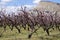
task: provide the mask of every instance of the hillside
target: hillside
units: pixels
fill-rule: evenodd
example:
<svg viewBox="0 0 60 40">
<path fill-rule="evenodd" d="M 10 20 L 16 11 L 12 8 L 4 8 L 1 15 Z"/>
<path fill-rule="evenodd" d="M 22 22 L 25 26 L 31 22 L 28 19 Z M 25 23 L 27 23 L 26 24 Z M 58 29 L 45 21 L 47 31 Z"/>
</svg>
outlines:
<svg viewBox="0 0 60 40">
<path fill-rule="evenodd" d="M 60 11 L 60 4 L 58 3 L 46 1 L 41 1 L 36 7 L 35 9 L 41 9 L 51 11 Z"/>
</svg>

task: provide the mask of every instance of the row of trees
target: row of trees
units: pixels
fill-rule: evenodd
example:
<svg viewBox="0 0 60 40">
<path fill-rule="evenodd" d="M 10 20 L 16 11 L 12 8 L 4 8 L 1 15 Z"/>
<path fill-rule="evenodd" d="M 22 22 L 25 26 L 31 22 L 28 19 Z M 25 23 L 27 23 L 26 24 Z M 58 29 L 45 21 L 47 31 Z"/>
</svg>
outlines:
<svg viewBox="0 0 60 40">
<path fill-rule="evenodd" d="M 56 12 L 58 11 L 52 12 L 43 10 L 43 11 L 35 9 L 33 10 L 26 10 L 26 6 L 25 8 L 21 8 L 21 10 L 19 10 L 19 13 L 18 11 L 16 16 L 15 13 L 10 14 L 12 15 L 8 14 L 9 15 L 4 14 L 7 12 L 1 10 L 0 13 L 0 27 L 3 27 L 5 32 L 7 25 L 12 31 L 14 28 L 14 27 L 19 31 L 17 32 L 21 33 L 20 28 L 21 30 L 21 27 L 25 29 L 26 30 L 31 31 L 31 32 L 28 36 L 28 38 L 32 38 L 31 37 L 35 32 L 36 34 L 36 31 L 41 27 L 45 32 L 46 30 L 46 32 L 49 36 L 49 30 L 52 29 L 56 28 L 56 29 L 60 30 L 59 26 L 60 24 L 60 17 L 59 13 Z M 27 24 L 28 26 L 29 27 L 26 26 Z M 27 28 L 29 29 L 26 29 Z"/>
</svg>

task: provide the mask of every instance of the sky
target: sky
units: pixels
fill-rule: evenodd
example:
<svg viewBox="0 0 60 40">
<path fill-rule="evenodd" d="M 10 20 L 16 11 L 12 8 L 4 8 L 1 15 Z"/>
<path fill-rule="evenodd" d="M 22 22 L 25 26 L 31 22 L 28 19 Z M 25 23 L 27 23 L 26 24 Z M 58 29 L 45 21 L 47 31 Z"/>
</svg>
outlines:
<svg viewBox="0 0 60 40">
<path fill-rule="evenodd" d="M 60 0 L 0 0 L 0 8 L 6 8 L 7 6 L 7 10 L 11 10 L 9 9 L 14 10 L 16 9 L 14 8 L 20 8 L 21 6 L 25 6 L 29 8 L 30 8 L 34 6 L 40 2 L 41 1 L 50 1 L 58 3 L 60 3 Z"/>
<path fill-rule="evenodd" d="M 38 3 L 38 2 L 42 0 L 0 0 L 0 6 L 20 6 L 27 5 L 25 6 L 29 5 L 27 6 L 31 5 L 34 5 Z M 44 0 L 46 1 L 50 1 L 60 3 L 60 0 Z"/>
</svg>

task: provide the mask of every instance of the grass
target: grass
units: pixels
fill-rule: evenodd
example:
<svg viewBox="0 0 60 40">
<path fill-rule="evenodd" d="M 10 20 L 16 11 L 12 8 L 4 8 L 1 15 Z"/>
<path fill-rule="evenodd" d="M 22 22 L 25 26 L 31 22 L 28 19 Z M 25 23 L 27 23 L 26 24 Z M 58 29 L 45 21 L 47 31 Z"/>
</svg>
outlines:
<svg viewBox="0 0 60 40">
<path fill-rule="evenodd" d="M 37 32 L 37 34 L 35 33 L 33 34 L 31 39 L 28 39 L 28 34 L 31 33 L 26 30 L 22 29 L 21 28 L 21 33 L 17 33 L 19 32 L 14 28 L 14 30 L 12 32 L 7 26 L 6 30 L 7 31 L 3 33 L 3 34 L 0 38 L 0 40 L 60 40 L 60 32 L 57 30 L 56 29 L 51 31 L 50 29 L 50 36 L 47 35 L 46 32 L 45 33 L 41 27 Z M 3 28 L 0 28 L 0 35 L 3 30 Z"/>
</svg>

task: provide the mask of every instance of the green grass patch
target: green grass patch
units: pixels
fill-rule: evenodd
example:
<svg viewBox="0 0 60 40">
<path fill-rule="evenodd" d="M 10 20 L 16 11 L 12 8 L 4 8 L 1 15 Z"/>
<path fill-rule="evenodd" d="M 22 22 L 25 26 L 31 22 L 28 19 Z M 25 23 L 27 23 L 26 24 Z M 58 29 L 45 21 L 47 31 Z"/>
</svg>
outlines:
<svg viewBox="0 0 60 40">
<path fill-rule="evenodd" d="M 39 30 L 36 31 L 38 32 L 33 34 L 31 39 L 28 39 L 28 34 L 31 32 L 27 32 L 29 31 L 23 29 L 22 27 L 21 32 L 22 33 L 18 33 L 18 32 L 15 27 L 12 32 L 9 28 L 8 26 L 6 29 L 6 33 L 5 31 L 0 38 L 0 40 L 60 40 L 60 31 L 56 30 L 57 29 L 53 30 L 51 28 L 50 32 L 50 36 L 48 36 L 46 32 L 42 30 L 44 29 L 40 28 Z M 4 28 L 0 28 L 0 35 L 2 33 L 3 29 Z"/>
</svg>

